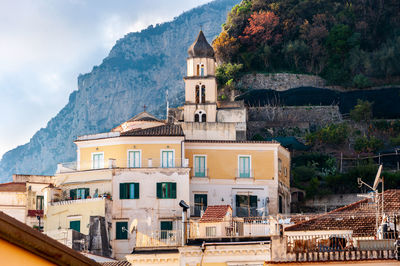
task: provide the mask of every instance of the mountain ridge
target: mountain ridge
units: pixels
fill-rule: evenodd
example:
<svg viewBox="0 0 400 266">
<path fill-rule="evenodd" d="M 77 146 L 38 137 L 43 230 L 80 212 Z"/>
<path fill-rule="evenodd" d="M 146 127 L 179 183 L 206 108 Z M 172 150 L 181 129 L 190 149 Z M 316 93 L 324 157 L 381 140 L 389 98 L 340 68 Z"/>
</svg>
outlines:
<svg viewBox="0 0 400 266">
<path fill-rule="evenodd" d="M 176 106 L 182 103 L 184 99 L 184 86 L 182 78 L 186 69 L 187 48 L 194 40 L 201 27 L 210 43 L 219 34 L 221 25 L 225 20 L 227 13 L 238 0 L 217 0 L 185 12 L 171 21 L 149 27 L 140 32 L 130 33 L 118 40 L 101 64 L 93 67 L 92 71 L 78 76 L 78 90 L 73 91 L 69 96 L 69 101 L 56 116 L 49 120 L 45 128 L 39 129 L 32 137 L 28 143 L 19 146 L 5 153 L 0 162 L 0 182 L 10 180 L 12 174 L 53 174 L 58 163 L 76 160 L 76 148 L 73 142 L 78 135 L 97 133 L 107 131 L 143 110 L 142 106 L 146 105 L 148 111 L 161 118 L 165 116 L 165 93 L 168 88 L 170 99 L 170 106 Z"/>
</svg>

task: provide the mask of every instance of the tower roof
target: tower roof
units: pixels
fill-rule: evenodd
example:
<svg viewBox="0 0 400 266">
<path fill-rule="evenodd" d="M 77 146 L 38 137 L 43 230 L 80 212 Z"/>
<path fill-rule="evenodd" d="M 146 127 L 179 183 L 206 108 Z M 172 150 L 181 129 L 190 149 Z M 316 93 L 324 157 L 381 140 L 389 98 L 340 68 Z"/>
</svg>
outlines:
<svg viewBox="0 0 400 266">
<path fill-rule="evenodd" d="M 207 41 L 202 31 L 201 29 L 194 43 L 189 47 L 188 52 L 190 58 L 199 57 L 214 57 L 214 51 L 210 44 Z"/>
</svg>

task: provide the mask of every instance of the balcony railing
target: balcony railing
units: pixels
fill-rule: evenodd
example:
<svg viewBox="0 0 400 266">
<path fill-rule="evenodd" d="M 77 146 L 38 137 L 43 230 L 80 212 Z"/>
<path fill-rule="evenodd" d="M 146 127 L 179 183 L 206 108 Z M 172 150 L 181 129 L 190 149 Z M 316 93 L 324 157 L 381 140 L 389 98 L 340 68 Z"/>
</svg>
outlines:
<svg viewBox="0 0 400 266">
<path fill-rule="evenodd" d="M 78 171 L 89 170 L 105 169 L 120 168 L 177 168 L 188 167 L 188 159 L 182 158 L 177 158 L 172 159 L 154 158 L 142 158 L 142 160 L 135 163 L 125 161 L 127 160 L 119 161 L 114 159 L 110 159 L 94 163 L 91 161 L 86 161 L 59 163 L 57 169 L 57 173 L 61 173 Z"/>
<path fill-rule="evenodd" d="M 243 179 L 248 178 L 254 178 L 254 169 L 247 169 L 237 168 L 236 170 L 235 168 L 236 178 L 240 179 L 243 178 Z"/>
<path fill-rule="evenodd" d="M 179 230 L 158 230 L 152 232 L 148 234 L 143 234 L 145 233 L 138 232 L 136 236 L 136 247 L 140 248 L 141 247 L 167 247 L 180 246 L 181 244 L 181 231 Z"/>
<path fill-rule="evenodd" d="M 194 239 L 218 238 L 225 237 L 255 237 L 270 236 L 272 231 L 271 229 L 271 225 L 268 219 L 243 219 L 237 218 L 230 221 L 211 223 L 201 223 L 197 220 L 190 220 L 189 238 Z"/>
<path fill-rule="evenodd" d="M 209 169 L 207 168 L 194 168 L 196 167 L 192 168 L 192 177 L 209 177 Z"/>
</svg>

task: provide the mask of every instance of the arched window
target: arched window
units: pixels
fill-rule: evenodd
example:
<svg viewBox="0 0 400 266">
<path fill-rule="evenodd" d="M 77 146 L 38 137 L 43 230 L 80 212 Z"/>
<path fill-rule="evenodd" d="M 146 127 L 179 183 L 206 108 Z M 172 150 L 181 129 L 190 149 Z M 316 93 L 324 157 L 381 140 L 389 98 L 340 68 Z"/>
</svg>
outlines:
<svg viewBox="0 0 400 266">
<path fill-rule="evenodd" d="M 202 85 L 201 90 L 201 103 L 205 103 L 206 101 L 206 97 L 205 96 L 206 94 L 205 89 L 205 85 Z"/>
<path fill-rule="evenodd" d="M 200 70 L 200 66 L 201 65 L 197 64 L 196 69 L 196 75 L 199 76 Z"/>
<path fill-rule="evenodd" d="M 196 85 L 195 90 L 195 103 L 198 104 L 199 104 L 200 100 L 200 89 L 199 85 Z"/>
<path fill-rule="evenodd" d="M 202 110 L 197 110 L 195 113 L 195 122 L 206 122 L 206 112 Z"/>
<path fill-rule="evenodd" d="M 204 64 L 201 64 L 201 76 L 204 76 Z"/>
</svg>

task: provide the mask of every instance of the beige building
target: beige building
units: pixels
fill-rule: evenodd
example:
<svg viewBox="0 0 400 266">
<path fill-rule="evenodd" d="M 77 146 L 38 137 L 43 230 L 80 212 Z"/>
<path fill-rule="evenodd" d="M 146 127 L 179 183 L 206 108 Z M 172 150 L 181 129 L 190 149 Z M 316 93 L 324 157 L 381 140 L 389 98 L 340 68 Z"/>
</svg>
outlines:
<svg viewBox="0 0 400 266">
<path fill-rule="evenodd" d="M 44 192 L 46 187 L 53 183 L 53 176 L 33 175 L 13 175 L 13 182 L 0 184 L 0 210 L 14 218 L 32 227 L 39 228 L 39 217 L 41 221 L 40 227 L 43 228 L 43 222 L 42 220 L 45 201 L 44 200 Z"/>
</svg>

